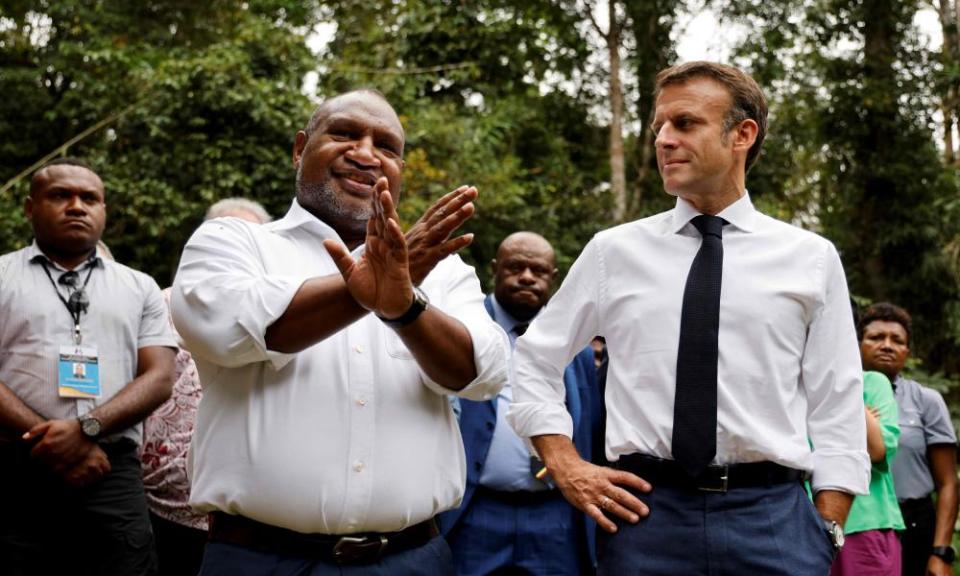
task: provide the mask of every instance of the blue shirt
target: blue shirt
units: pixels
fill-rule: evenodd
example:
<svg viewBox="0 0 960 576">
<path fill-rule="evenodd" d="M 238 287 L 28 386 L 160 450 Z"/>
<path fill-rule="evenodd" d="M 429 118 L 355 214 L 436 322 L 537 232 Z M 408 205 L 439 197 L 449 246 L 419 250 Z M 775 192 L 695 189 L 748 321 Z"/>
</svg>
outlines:
<svg viewBox="0 0 960 576">
<path fill-rule="evenodd" d="M 498 395 L 496 409 L 497 420 L 482 473 L 479 479 L 479 484 L 491 489 L 503 491 L 533 491 L 546 489 L 546 485 L 534 478 L 530 469 L 530 455 L 522 440 L 513 430 L 505 418 L 513 396 L 509 379 Z M 494 296 L 491 300 L 494 312 L 494 319 L 510 337 L 511 351 L 515 346 L 518 335 L 513 329 L 519 324 L 525 324 L 505 311 Z"/>
<path fill-rule="evenodd" d="M 899 410 L 899 424 L 901 433 L 898 453 L 892 464 L 895 488 L 898 500 L 914 499 L 926 497 L 935 489 L 927 458 L 927 446 L 937 444 L 956 444 L 956 435 L 946 404 L 938 392 L 898 375 L 894 382 L 894 395 L 897 401 Z"/>
</svg>

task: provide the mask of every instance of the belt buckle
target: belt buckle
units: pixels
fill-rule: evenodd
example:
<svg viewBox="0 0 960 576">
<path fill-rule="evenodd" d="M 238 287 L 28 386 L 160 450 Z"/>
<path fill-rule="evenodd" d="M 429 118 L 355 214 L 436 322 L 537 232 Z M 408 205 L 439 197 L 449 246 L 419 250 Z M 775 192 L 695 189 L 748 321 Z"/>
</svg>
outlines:
<svg viewBox="0 0 960 576">
<path fill-rule="evenodd" d="M 698 484 L 697 489 L 706 492 L 715 492 L 724 493 L 728 491 L 729 487 L 729 466 L 725 465 L 720 467 L 720 486 L 707 486 Z"/>
<path fill-rule="evenodd" d="M 332 552 L 334 560 L 340 564 L 372 562 L 380 558 L 388 543 L 388 539 L 382 535 L 373 535 L 369 536 L 344 536 L 339 539 L 334 546 Z"/>
</svg>

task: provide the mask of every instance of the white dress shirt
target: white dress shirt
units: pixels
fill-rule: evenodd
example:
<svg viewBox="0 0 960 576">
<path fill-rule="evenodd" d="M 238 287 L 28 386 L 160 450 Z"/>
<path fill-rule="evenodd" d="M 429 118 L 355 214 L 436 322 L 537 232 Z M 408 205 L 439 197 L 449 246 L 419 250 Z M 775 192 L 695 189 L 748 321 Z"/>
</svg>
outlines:
<svg viewBox="0 0 960 576">
<path fill-rule="evenodd" d="M 175 324 L 197 364 L 204 392 L 198 413 L 189 464 L 192 476 L 191 504 L 202 510 L 218 510 L 301 532 L 334 534 L 400 530 L 460 504 L 465 484 L 464 454 L 458 427 L 445 395 L 453 392 L 428 379 L 396 333 L 370 314 L 298 354 L 284 354 L 266 349 L 265 329 L 282 315 L 305 279 L 340 274 L 322 244 L 324 238 L 340 239 L 334 230 L 294 203 L 284 219 L 260 226 L 230 217 L 206 222 L 187 243 L 173 289 L 172 305 Z M 486 314 L 479 282 L 473 270 L 453 255 L 440 262 L 421 285 L 432 305 L 463 323 L 472 338 L 477 378 L 458 394 L 477 401 L 494 397 L 507 378 L 508 345 L 504 333 Z"/>
<path fill-rule="evenodd" d="M 747 194 L 718 214 L 729 223 L 723 230 L 724 251 L 719 330 L 717 464 L 769 461 L 812 472 L 813 490 L 836 489 L 854 493 L 867 493 L 870 469 L 867 452 L 860 358 L 843 268 L 835 249 L 826 239 L 756 212 Z M 690 266 L 702 240 L 690 221 L 699 212 L 680 198 L 673 210 L 603 231 L 590 240 L 556 294 L 518 342 L 514 358 L 514 399 L 508 418 L 522 437 L 550 434 L 571 435 L 571 419 L 564 405 L 563 368 L 597 334 L 605 337 L 609 355 L 606 395 L 607 422 L 605 449 L 609 461 L 634 452 L 671 459 L 676 366 L 683 293 Z"/>
</svg>

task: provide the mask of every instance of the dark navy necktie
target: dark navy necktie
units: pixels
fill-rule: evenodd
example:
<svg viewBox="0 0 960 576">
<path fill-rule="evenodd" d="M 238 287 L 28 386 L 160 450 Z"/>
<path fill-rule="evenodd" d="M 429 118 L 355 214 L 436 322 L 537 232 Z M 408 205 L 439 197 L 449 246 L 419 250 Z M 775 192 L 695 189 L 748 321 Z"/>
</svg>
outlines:
<svg viewBox="0 0 960 576">
<path fill-rule="evenodd" d="M 718 216 L 700 215 L 690 221 L 702 235 L 702 242 L 689 271 L 683 298 L 676 376 L 676 385 L 672 443 L 672 457 L 692 476 L 698 476 L 713 459 L 716 453 L 718 347 L 719 311 L 723 257 L 722 230 L 725 221 Z"/>
</svg>

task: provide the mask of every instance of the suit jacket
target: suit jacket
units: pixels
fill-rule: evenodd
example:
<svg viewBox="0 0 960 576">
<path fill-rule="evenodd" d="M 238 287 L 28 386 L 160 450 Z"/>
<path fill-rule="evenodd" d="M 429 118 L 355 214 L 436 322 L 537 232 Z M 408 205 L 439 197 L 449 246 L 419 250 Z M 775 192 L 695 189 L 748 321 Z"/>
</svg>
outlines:
<svg viewBox="0 0 960 576">
<path fill-rule="evenodd" d="M 588 346 L 579 353 L 565 369 L 566 404 L 573 421 L 573 442 L 582 458 L 592 461 L 594 437 L 598 431 L 602 434 L 600 418 L 603 402 L 597 384 L 597 371 L 595 366 L 593 349 Z M 497 398 L 486 401 L 472 401 L 460 398 L 460 427 L 465 449 L 467 472 L 465 493 L 460 507 L 443 513 L 438 517 L 442 532 L 446 534 L 455 527 L 462 514 L 469 506 L 482 474 L 497 421 Z M 583 514 L 584 523 L 578 529 L 583 530 L 590 559 L 594 559 L 594 521 Z M 488 295 L 485 301 L 486 310 L 493 317 L 492 296 Z"/>
</svg>

